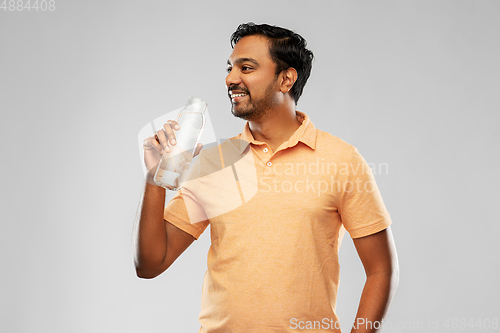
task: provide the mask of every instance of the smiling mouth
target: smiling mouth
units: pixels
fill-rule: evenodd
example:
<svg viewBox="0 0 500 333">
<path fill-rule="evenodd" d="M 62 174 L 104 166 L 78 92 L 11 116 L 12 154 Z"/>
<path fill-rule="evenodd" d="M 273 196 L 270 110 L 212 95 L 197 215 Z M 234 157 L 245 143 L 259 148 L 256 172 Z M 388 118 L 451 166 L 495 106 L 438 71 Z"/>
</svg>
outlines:
<svg viewBox="0 0 500 333">
<path fill-rule="evenodd" d="M 233 102 L 235 102 L 248 95 L 245 93 L 232 93 L 231 92 L 230 97 Z"/>
</svg>

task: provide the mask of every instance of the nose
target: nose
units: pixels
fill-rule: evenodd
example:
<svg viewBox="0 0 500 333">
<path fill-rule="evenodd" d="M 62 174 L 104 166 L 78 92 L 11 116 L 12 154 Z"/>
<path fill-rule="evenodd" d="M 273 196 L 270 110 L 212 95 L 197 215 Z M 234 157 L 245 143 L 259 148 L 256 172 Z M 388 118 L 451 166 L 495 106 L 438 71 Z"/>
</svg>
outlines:
<svg viewBox="0 0 500 333">
<path fill-rule="evenodd" d="M 228 74 L 226 77 L 225 81 L 226 83 L 226 87 L 228 87 L 232 85 L 237 85 L 241 83 L 241 81 L 236 69 L 233 68 Z"/>
</svg>

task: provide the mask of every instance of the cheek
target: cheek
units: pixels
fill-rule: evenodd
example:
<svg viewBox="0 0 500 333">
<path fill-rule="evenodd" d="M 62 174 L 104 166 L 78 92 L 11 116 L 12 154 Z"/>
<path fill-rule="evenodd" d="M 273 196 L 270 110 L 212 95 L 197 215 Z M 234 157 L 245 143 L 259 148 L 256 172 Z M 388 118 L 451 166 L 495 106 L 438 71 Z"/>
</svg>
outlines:
<svg viewBox="0 0 500 333">
<path fill-rule="evenodd" d="M 253 78 L 245 81 L 243 83 L 248 91 L 253 95 L 258 95 L 262 93 L 264 89 L 265 85 L 262 80 L 258 80 L 257 78 Z"/>
</svg>

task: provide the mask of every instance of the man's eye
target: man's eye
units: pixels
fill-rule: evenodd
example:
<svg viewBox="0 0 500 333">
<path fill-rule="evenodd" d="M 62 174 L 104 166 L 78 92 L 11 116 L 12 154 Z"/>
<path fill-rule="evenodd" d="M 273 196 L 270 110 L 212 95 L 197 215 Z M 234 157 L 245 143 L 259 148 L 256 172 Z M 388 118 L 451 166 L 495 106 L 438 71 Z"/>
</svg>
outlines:
<svg viewBox="0 0 500 333">
<path fill-rule="evenodd" d="M 231 67 L 228 67 L 227 70 L 228 73 L 230 73 L 232 69 Z"/>
<path fill-rule="evenodd" d="M 242 66 L 242 70 L 245 70 L 243 71 L 247 70 L 251 70 L 253 68 L 246 66 Z"/>
</svg>

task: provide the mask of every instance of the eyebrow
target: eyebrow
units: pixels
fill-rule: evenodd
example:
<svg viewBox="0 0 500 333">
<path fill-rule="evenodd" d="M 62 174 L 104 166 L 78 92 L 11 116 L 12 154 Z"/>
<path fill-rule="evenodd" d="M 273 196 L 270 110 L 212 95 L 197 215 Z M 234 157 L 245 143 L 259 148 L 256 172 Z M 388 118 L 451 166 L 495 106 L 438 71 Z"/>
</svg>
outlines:
<svg viewBox="0 0 500 333">
<path fill-rule="evenodd" d="M 234 64 L 240 64 L 246 62 L 250 62 L 256 65 L 259 65 L 258 61 L 252 58 L 239 58 L 235 60 Z M 228 59 L 227 64 L 227 65 L 231 66 L 232 65 L 230 61 Z"/>
</svg>

